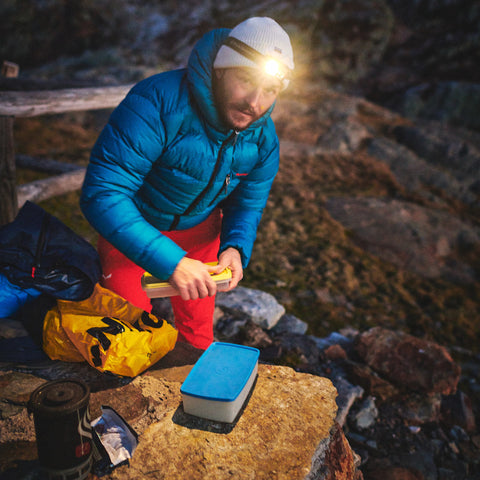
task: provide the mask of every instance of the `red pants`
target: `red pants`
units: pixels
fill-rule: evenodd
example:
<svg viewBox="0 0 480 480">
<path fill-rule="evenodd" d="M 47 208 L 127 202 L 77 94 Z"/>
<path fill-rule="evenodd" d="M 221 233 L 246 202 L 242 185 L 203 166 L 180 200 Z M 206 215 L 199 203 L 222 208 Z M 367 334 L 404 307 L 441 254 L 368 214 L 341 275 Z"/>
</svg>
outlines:
<svg viewBox="0 0 480 480">
<path fill-rule="evenodd" d="M 108 242 L 100 235 L 97 247 L 102 266 L 102 273 L 101 284 L 121 296 L 134 305 L 150 312 L 152 308 L 151 301 L 141 287 L 141 277 L 145 271 L 130 260 Z M 198 348 L 205 349 L 213 342 L 213 316 L 215 305 L 215 297 L 207 297 L 202 299 L 185 301 L 178 295 L 170 298 L 175 319 L 175 325 L 179 333 L 178 340 L 186 342 Z M 171 239 L 187 252 L 187 257 L 205 262 L 216 262 L 220 243 L 221 217 L 220 210 L 215 210 L 204 222 L 190 229 L 162 233 Z"/>
</svg>

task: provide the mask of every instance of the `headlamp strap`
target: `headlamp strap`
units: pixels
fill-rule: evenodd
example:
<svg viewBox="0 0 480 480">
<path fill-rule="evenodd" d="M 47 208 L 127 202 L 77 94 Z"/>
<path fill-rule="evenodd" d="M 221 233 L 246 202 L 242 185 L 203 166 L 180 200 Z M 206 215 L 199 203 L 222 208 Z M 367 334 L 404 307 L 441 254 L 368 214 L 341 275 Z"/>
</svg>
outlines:
<svg viewBox="0 0 480 480">
<path fill-rule="evenodd" d="M 228 46 L 248 59 L 259 65 L 261 65 L 266 62 L 269 58 L 247 44 L 240 40 L 234 37 L 230 36 L 225 40 L 224 45 Z M 290 69 L 286 66 L 278 62 L 281 66 L 282 70 L 284 73 L 283 77 L 289 78 L 290 74 Z"/>
</svg>

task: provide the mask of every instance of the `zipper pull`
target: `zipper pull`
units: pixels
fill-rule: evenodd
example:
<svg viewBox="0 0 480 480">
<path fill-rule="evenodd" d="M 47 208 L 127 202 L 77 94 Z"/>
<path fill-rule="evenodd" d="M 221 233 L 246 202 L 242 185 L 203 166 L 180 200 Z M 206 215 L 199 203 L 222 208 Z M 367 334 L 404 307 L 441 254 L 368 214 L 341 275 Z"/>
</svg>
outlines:
<svg viewBox="0 0 480 480">
<path fill-rule="evenodd" d="M 225 179 L 224 189 L 224 193 L 227 194 L 228 187 L 230 183 L 231 179 L 231 175 L 229 174 L 228 173 Z"/>
</svg>

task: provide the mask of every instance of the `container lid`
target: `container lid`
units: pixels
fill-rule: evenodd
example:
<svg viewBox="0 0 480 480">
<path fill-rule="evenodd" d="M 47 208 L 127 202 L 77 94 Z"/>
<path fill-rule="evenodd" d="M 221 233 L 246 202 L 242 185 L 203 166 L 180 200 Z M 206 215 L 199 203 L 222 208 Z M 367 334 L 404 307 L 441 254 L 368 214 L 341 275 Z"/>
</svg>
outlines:
<svg viewBox="0 0 480 480">
<path fill-rule="evenodd" d="M 76 411 L 88 403 L 90 391 L 88 385 L 79 380 L 58 380 L 45 383 L 36 389 L 31 395 L 28 404 L 28 408 L 29 412 L 39 413 L 52 416 L 66 414 Z"/>
<path fill-rule="evenodd" d="M 213 342 L 196 363 L 182 385 L 180 393 L 214 401 L 234 401 L 242 391 L 250 377 L 258 361 L 259 350 L 255 348 L 239 345 L 220 342 Z"/>
</svg>

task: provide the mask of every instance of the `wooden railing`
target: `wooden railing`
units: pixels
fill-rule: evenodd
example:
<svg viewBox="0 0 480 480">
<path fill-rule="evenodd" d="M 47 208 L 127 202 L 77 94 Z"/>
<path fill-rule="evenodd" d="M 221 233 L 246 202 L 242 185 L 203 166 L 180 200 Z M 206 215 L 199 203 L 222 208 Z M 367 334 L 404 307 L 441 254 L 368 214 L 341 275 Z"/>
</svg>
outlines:
<svg viewBox="0 0 480 480">
<path fill-rule="evenodd" d="M 52 177 L 22 185 L 16 185 L 16 169 L 14 145 L 14 121 L 16 117 L 30 117 L 42 115 L 110 108 L 116 107 L 125 96 L 132 85 L 125 85 L 113 87 L 85 88 L 37 91 L 0 91 L 0 226 L 13 220 L 21 206 L 28 200 L 39 201 L 77 189 L 81 187 L 85 173 L 85 168 L 78 168 Z"/>
</svg>

